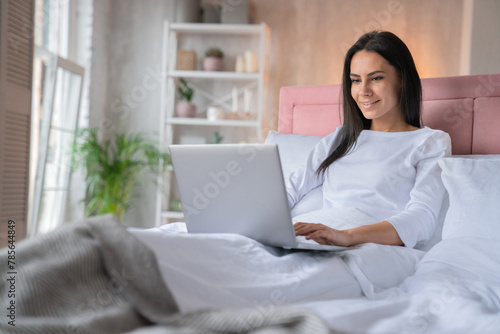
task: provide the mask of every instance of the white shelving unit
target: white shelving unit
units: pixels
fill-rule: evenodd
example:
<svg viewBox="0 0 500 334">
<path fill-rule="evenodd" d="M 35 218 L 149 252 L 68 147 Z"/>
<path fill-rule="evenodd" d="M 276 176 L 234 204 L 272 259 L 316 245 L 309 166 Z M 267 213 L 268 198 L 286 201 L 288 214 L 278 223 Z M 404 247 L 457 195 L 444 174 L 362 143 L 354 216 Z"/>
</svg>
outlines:
<svg viewBox="0 0 500 334">
<path fill-rule="evenodd" d="M 268 55 L 270 36 L 269 28 L 263 23 L 238 25 L 232 24 L 174 23 L 164 22 L 164 32 L 162 62 L 162 87 L 159 131 L 162 145 L 192 143 L 211 143 L 210 138 L 216 131 L 224 137 L 224 143 L 239 142 L 259 142 L 263 141 L 262 134 L 263 109 L 265 86 L 267 79 Z M 157 196 L 156 211 L 156 225 L 183 220 L 182 212 L 171 210 L 171 201 L 178 197 L 172 170 L 168 170 L 159 180 L 161 186 Z M 177 102 L 177 85 L 180 78 L 184 78 L 195 91 L 193 101 L 197 108 L 197 116 L 192 118 L 184 118 L 175 116 L 175 106 Z M 224 53 L 224 71 L 203 71 L 202 64 L 205 52 L 210 47 L 220 48 Z M 235 72 L 236 57 L 245 53 L 252 50 L 257 56 L 258 72 Z M 177 54 L 180 49 L 195 51 L 197 60 L 195 71 L 177 70 Z M 215 106 L 225 111 L 225 118 L 216 120 L 207 120 L 206 109 L 210 106 Z M 248 111 L 238 107 L 238 112 L 233 112 L 234 89 L 237 91 L 238 106 L 248 105 Z M 250 92 L 251 97 L 244 101 L 244 91 Z"/>
</svg>

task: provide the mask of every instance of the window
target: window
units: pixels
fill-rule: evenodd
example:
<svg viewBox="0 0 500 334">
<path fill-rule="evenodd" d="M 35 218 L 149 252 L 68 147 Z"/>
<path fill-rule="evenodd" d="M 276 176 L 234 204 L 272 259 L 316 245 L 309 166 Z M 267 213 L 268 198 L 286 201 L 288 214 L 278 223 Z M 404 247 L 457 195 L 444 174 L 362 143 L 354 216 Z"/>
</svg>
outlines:
<svg viewBox="0 0 500 334">
<path fill-rule="evenodd" d="M 37 233 L 46 233 L 62 223 L 65 211 L 69 186 L 70 170 L 70 148 L 74 138 L 77 124 L 84 71 L 82 67 L 67 59 L 69 52 L 68 45 L 68 39 L 70 27 L 69 13 L 71 4 L 70 0 L 36 0 L 35 19 L 35 47 L 33 82 L 33 95 L 31 145 L 29 233 L 33 235 Z"/>
</svg>

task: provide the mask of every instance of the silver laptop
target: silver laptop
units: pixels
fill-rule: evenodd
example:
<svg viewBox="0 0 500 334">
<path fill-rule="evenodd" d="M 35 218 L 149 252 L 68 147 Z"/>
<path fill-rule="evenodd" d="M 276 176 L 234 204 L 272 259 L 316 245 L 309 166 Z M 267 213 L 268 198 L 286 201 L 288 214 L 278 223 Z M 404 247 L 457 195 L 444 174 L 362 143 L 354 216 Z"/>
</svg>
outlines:
<svg viewBox="0 0 500 334">
<path fill-rule="evenodd" d="M 169 145 L 172 162 L 188 233 L 231 233 L 243 235 L 258 241 L 265 245 L 289 248 L 337 251 L 347 247 L 321 245 L 311 240 L 307 240 L 303 237 L 296 237 L 290 213 L 277 144 L 218 144 L 216 145 Z"/>
</svg>

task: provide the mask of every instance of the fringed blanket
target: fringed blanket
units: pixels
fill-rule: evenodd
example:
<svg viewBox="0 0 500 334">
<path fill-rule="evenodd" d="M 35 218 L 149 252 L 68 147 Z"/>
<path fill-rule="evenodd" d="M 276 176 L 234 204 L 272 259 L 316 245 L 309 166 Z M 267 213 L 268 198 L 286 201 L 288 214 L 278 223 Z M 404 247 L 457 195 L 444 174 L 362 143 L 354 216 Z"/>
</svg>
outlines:
<svg viewBox="0 0 500 334">
<path fill-rule="evenodd" d="M 7 265 L 9 260 L 8 249 L 0 249 L 0 266 L 1 270 L 0 293 L 1 302 L 0 333 L 44 333 L 126 333 L 252 333 L 266 329 L 265 333 L 329 333 L 328 328 L 319 317 L 307 310 L 288 307 L 278 308 L 265 314 L 252 309 L 234 310 L 209 310 L 188 314 L 180 314 L 176 303 L 160 275 L 154 254 L 134 236 L 108 215 L 86 219 L 82 221 L 65 225 L 51 233 L 22 241 L 16 245 L 14 257 L 10 254 L 14 264 L 10 269 Z"/>
</svg>

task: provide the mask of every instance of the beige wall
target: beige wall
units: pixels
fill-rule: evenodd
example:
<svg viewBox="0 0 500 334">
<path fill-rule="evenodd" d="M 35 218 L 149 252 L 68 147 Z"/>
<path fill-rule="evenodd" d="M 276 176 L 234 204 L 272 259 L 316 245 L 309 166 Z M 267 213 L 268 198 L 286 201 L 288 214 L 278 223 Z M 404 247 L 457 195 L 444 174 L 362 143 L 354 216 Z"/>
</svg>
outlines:
<svg viewBox="0 0 500 334">
<path fill-rule="evenodd" d="M 266 129 L 277 129 L 279 87 L 290 85 L 312 85 L 340 83 L 344 51 L 363 33 L 375 29 L 382 29 L 392 31 L 401 37 L 408 45 L 413 54 L 422 77 L 459 75 L 462 67 L 466 67 L 469 72 L 473 62 L 484 61 L 484 57 L 462 51 L 463 31 L 469 31 L 470 39 L 474 34 L 472 27 L 478 25 L 491 28 L 491 22 L 481 22 L 481 13 L 495 10 L 497 0 L 250 0 L 253 22 L 267 22 L 272 34 L 269 81 L 266 105 Z M 158 84 L 139 99 L 131 99 L 131 104 L 123 105 L 123 96 L 129 97 L 143 88 L 144 79 L 157 72 L 161 61 L 162 23 L 164 19 L 173 19 L 174 0 L 92 0 L 94 4 L 95 19 L 94 26 L 94 53 L 90 99 L 90 121 L 92 125 L 106 125 L 107 130 L 124 128 L 130 131 L 149 131 L 153 133 L 158 130 L 160 91 Z M 142 187 L 131 210 L 126 217 L 126 225 L 148 227 L 154 220 L 155 187 Z M 492 41 L 498 41 L 499 31 L 492 30 L 489 39 L 482 41 L 481 50 Z M 472 13 L 478 2 L 481 2 L 481 12 L 477 11 L 473 21 Z M 463 4 L 468 4 L 471 13 L 462 13 Z M 464 18 L 468 18 L 469 26 L 463 24 Z M 489 57 L 490 61 L 495 60 L 494 52 Z"/>
<path fill-rule="evenodd" d="M 477 74 L 500 73 L 500 1 L 496 0 L 464 0 L 467 1 L 472 1 L 471 25 L 469 58 L 468 71 L 469 74 Z"/>
<path fill-rule="evenodd" d="M 266 22 L 269 26 L 272 34 L 268 97 L 266 102 L 268 115 L 268 127 L 276 130 L 279 91 L 280 87 L 291 85 L 314 85 L 340 83 L 344 55 L 346 50 L 361 34 L 376 29 L 392 31 L 400 37 L 409 47 L 414 57 L 421 77 L 429 77 L 459 75 L 462 37 L 462 0 L 282 0 L 250 0 L 253 22 Z"/>
</svg>

